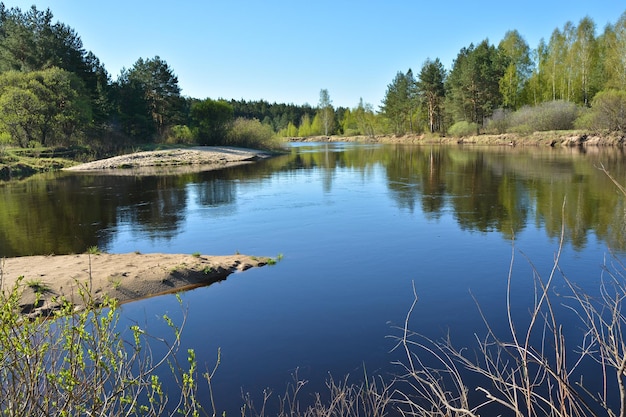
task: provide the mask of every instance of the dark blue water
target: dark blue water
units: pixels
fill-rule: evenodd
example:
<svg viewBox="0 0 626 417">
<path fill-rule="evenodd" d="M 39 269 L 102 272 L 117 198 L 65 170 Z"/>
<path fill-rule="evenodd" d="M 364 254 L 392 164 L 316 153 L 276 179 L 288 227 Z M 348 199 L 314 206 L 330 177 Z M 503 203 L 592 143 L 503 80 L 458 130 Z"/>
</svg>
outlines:
<svg viewBox="0 0 626 417">
<path fill-rule="evenodd" d="M 533 265 L 537 273 L 547 278 L 558 246 L 562 222 L 566 223 L 561 267 L 570 279 L 593 292 L 599 285 L 604 258 L 610 256 L 609 247 L 622 257 L 624 208 L 623 198 L 597 166 L 602 161 L 620 181 L 624 179 L 622 154 L 611 149 L 585 154 L 577 150 L 530 149 L 417 148 L 382 145 L 312 144 L 292 146 L 287 155 L 245 167 L 178 177 L 148 178 L 65 175 L 45 180 L 46 192 L 36 201 L 83 201 L 86 207 L 100 207 L 98 214 L 86 209 L 56 220 L 72 223 L 56 229 L 75 229 L 64 248 L 96 243 L 110 253 L 149 252 L 220 254 L 283 255 L 279 264 L 235 274 L 223 282 L 182 294 L 182 306 L 187 318 L 182 344 L 197 351 L 201 368 L 213 366 L 220 348 L 221 362 L 214 381 L 218 410 L 234 416 L 240 411 L 242 389 L 260 400 L 264 387 L 282 393 L 293 372 L 310 381 L 309 390 L 321 390 L 329 373 L 339 378 L 348 374 L 358 382 L 365 372 L 390 377 L 399 370 L 390 363 L 402 356 L 389 336 L 398 336 L 413 298 L 413 286 L 420 299 L 409 323 L 412 329 L 435 339 L 449 333 L 460 346 L 472 346 L 474 334 L 485 334 L 476 301 L 496 328 L 504 329 L 507 276 L 513 255 L 513 311 L 524 318 L 533 297 Z M 181 305 L 170 295 L 123 305 L 124 318 L 145 324 L 149 331 L 163 332 L 162 313 L 182 321 Z M 32 192 L 45 186 L 21 185 L 0 187 L 4 201 L 32 201 Z M 17 246 L 7 239 L 0 246 L 10 256 Z M 59 232 L 52 239 L 44 232 L 37 238 L 58 246 Z"/>
</svg>

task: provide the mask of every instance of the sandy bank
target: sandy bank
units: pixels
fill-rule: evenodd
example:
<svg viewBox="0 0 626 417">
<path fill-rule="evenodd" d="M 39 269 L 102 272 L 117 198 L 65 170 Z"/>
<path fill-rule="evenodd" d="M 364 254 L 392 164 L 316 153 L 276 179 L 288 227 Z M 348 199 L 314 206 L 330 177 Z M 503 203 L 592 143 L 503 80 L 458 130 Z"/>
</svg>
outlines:
<svg viewBox="0 0 626 417">
<path fill-rule="evenodd" d="M 103 172 L 107 174 L 132 175 L 151 174 L 167 172 L 175 173 L 212 170 L 248 163 L 273 156 L 270 152 L 242 148 L 201 146 L 200 147 L 138 152 L 90 162 L 65 169 L 69 171 Z"/>
<path fill-rule="evenodd" d="M 23 277 L 22 283 L 24 290 L 21 301 L 22 311 L 26 314 L 45 314 L 59 307 L 59 298 L 64 297 L 80 306 L 82 302 L 78 294 L 78 285 L 91 286 L 94 297 L 99 301 L 106 295 L 124 302 L 214 283 L 223 280 L 232 273 L 266 265 L 271 258 L 260 258 L 243 255 L 214 256 L 175 254 L 109 254 L 104 253 L 95 255 L 84 254 L 55 256 L 33 256 L 10 258 L 0 260 L 0 274 L 4 291 L 13 288 L 19 277 Z M 36 303 L 38 292 L 41 298 Z"/>
</svg>

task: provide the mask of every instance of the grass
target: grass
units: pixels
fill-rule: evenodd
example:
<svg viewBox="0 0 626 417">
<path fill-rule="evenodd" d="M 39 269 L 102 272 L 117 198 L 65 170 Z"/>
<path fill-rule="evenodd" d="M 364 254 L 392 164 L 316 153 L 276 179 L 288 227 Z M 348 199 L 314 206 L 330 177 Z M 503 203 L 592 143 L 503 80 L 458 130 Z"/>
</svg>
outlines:
<svg viewBox="0 0 626 417">
<path fill-rule="evenodd" d="M 43 294 L 50 291 L 50 287 L 45 284 L 42 280 L 38 279 L 33 279 L 25 282 L 27 287 L 32 289 L 35 293 L 39 294 Z"/>
<path fill-rule="evenodd" d="M 283 254 L 281 253 L 279 253 L 276 258 L 269 258 L 267 262 L 267 264 L 271 266 L 275 265 L 283 259 Z"/>
<path fill-rule="evenodd" d="M 109 280 L 115 290 L 117 290 L 121 287 L 122 283 L 121 278 L 117 277 L 110 277 Z"/>
<path fill-rule="evenodd" d="M 90 255 L 99 255 L 102 253 L 98 246 L 94 246 L 96 245 L 88 247 L 86 253 Z"/>
<path fill-rule="evenodd" d="M 40 148 L 34 149 L 28 148 L 6 147 L 0 153 L 0 180 L 21 179 L 39 173 L 44 172 L 55 171 L 72 166 L 76 164 L 75 160 L 80 159 L 82 155 L 89 152 L 88 148 L 74 147 L 76 148 Z"/>
</svg>

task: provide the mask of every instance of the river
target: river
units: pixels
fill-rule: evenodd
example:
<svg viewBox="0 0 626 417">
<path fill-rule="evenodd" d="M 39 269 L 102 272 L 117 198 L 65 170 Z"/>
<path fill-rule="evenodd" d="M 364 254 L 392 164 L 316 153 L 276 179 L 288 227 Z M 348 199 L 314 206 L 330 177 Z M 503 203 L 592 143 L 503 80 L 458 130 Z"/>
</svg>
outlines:
<svg viewBox="0 0 626 417">
<path fill-rule="evenodd" d="M 624 258 L 626 246 L 624 197 L 600 167 L 604 166 L 619 183 L 626 184 L 626 166 L 621 148 L 450 147 L 331 143 L 290 144 L 287 153 L 269 160 L 223 170 L 173 176 L 134 177 L 67 173 L 48 174 L 0 186 L 0 256 L 79 253 L 94 245 L 109 253 L 143 252 L 223 254 L 242 253 L 283 258 L 277 264 L 233 275 L 223 282 L 182 294 L 182 311 L 173 294 L 123 305 L 124 320 L 140 322 L 156 333 L 164 330 L 159 316 L 166 312 L 179 321 L 186 314 L 183 347 L 196 349 L 201 367 L 213 365 L 219 348 L 222 358 L 213 383 L 219 409 L 236 416 L 241 405 L 241 392 L 248 392 L 259 402 L 265 387 L 280 395 L 296 370 L 311 391 L 322 390 L 328 376 L 360 381 L 365 373 L 390 379 L 399 369 L 390 362 L 402 358 L 391 336 L 398 336 L 416 291 L 419 299 L 410 321 L 411 329 L 436 339 L 449 333 L 458 346 L 472 346 L 475 334 L 485 334 L 478 306 L 496 330 L 505 328 L 507 278 L 513 256 L 513 313 L 523 318 L 533 300 L 534 272 L 544 277 L 550 273 L 563 229 L 563 245 L 560 266 L 568 278 L 592 294 L 598 290 L 604 262 Z M 563 282 L 555 283 L 555 292 L 562 290 Z"/>
</svg>

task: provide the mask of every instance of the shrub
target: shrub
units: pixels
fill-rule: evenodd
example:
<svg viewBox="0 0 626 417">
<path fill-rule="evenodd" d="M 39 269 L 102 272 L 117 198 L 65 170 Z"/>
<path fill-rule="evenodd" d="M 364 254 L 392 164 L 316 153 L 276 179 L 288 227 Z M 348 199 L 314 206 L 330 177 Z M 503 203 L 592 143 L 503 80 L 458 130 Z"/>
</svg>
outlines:
<svg viewBox="0 0 626 417">
<path fill-rule="evenodd" d="M 620 90 L 607 90 L 597 93 L 594 97 L 590 111 L 583 114 L 576 121 L 576 128 L 586 128 L 596 130 L 605 130 L 617 132 L 626 132 L 626 91 Z"/>
<path fill-rule="evenodd" d="M 190 144 L 194 143 L 195 139 L 193 134 L 191 130 L 188 126 L 184 125 L 175 125 L 169 129 L 166 133 L 166 137 L 165 142 L 169 144 Z"/>
<path fill-rule="evenodd" d="M 259 149 L 270 149 L 277 147 L 277 141 L 273 130 L 270 125 L 263 124 L 257 119 L 253 119 L 237 118 L 227 133 L 226 138 L 226 144 L 234 146 Z"/>
<path fill-rule="evenodd" d="M 461 121 L 456 123 L 449 128 L 448 133 L 452 136 L 461 137 L 474 135 L 478 133 L 478 126 L 476 123 L 472 123 L 465 121 Z"/>
<path fill-rule="evenodd" d="M 527 134 L 537 131 L 564 130 L 572 129 L 579 112 L 579 108 L 573 103 L 560 100 L 555 101 L 545 102 L 533 107 L 525 106 L 515 112 L 511 115 L 509 120 L 510 124 L 508 131 Z"/>
<path fill-rule="evenodd" d="M 509 125 L 510 112 L 505 109 L 496 109 L 491 117 L 487 122 L 487 126 L 486 129 L 488 133 L 502 134 L 507 132 Z"/>
<path fill-rule="evenodd" d="M 108 300 L 97 306 L 84 285 L 79 284 L 79 294 L 89 308 L 77 312 L 75 306 L 66 300 L 61 300 L 62 307 L 50 317 L 24 318 L 20 304 L 23 285 L 19 282 L 11 291 L 2 290 L 0 294 L 0 390 L 0 415 L 11 417 L 34 416 L 76 416 L 80 415 L 117 416 L 160 416 L 170 412 L 180 415 L 196 415 L 200 407 L 196 399 L 197 369 L 193 350 L 187 352 L 189 368 L 182 368 L 176 357 L 180 344 L 180 331 L 166 315 L 162 317 L 172 328 L 172 337 L 168 340 L 152 338 L 165 344 L 165 353 L 161 357 L 154 356 L 147 342 L 151 337 L 136 324 L 122 332 L 119 327 L 119 314 L 116 302 Z M 180 389 L 180 399 L 175 400 L 173 392 L 165 393 L 157 371 L 173 372 Z M 210 383 L 210 375 L 205 373 L 205 379 Z"/>
</svg>

